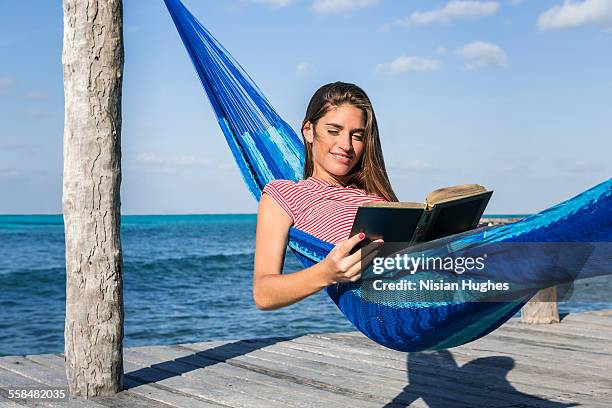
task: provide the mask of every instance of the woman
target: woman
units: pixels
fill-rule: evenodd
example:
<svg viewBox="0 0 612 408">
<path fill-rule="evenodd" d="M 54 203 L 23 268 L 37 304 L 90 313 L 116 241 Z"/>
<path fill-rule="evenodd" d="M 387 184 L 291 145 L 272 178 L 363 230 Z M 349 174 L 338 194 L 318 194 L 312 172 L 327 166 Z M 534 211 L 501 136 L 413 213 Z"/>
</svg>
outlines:
<svg viewBox="0 0 612 408">
<path fill-rule="evenodd" d="M 321 87 L 311 98 L 301 130 L 305 148 L 304 180 L 295 183 L 288 180 L 274 180 L 266 185 L 259 203 L 256 238 L 256 249 L 254 267 L 253 294 L 256 307 L 266 310 L 276 309 L 296 302 L 332 284 L 340 282 L 354 282 L 360 278 L 362 257 L 365 264 L 374 257 L 382 241 L 375 241 L 350 254 L 353 247 L 366 237 L 363 233 L 348 238 L 358 206 L 362 203 L 374 201 L 397 201 L 387 176 L 381 149 L 377 124 L 370 100 L 362 89 L 353 84 L 335 82 Z M 288 275 L 281 275 L 289 230 L 292 225 L 299 229 L 336 245 L 324 260 L 313 266 Z"/>
</svg>

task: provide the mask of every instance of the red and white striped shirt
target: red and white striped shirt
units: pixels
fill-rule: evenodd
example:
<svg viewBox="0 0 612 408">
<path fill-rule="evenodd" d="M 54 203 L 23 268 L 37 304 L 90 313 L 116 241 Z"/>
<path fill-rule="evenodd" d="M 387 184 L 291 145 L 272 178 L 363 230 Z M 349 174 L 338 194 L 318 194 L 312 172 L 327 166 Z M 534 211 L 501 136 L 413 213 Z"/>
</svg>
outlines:
<svg viewBox="0 0 612 408">
<path fill-rule="evenodd" d="M 295 182 L 288 180 L 273 180 L 264 187 L 263 192 L 272 197 L 289 216 L 293 222 L 293 226 L 318 238 L 335 244 L 348 238 L 359 205 L 366 202 L 381 201 L 388 201 L 379 196 L 367 194 L 364 190 L 352 186 L 346 187 L 336 185 L 324 179 L 313 177 Z"/>
</svg>

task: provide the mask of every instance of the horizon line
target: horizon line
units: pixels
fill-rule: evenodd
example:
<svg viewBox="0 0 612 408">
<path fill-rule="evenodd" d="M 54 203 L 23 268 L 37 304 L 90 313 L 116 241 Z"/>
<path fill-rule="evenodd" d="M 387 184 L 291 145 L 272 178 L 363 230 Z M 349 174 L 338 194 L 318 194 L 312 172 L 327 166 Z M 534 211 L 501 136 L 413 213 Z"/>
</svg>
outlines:
<svg viewBox="0 0 612 408">
<path fill-rule="evenodd" d="M 219 215 L 257 215 L 257 213 L 164 213 L 122 213 L 121 216 L 196 216 Z M 5 216 L 63 216 L 63 213 L 1 213 L 0 217 Z M 481 218 L 484 218 L 494 216 L 530 216 L 537 213 L 484 213 Z"/>
</svg>

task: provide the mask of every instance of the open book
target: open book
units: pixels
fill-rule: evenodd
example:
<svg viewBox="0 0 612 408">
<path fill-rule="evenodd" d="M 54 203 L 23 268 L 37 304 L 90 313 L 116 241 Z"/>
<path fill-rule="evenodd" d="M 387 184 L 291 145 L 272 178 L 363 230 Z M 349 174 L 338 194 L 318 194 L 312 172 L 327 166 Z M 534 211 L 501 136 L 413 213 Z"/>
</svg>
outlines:
<svg viewBox="0 0 612 408">
<path fill-rule="evenodd" d="M 438 189 L 428 194 L 424 203 L 400 202 L 386 202 L 364 203 L 358 209 L 352 228 L 350 237 L 363 231 L 366 235 L 366 242 L 382 238 L 387 244 L 391 242 L 409 244 L 428 241 L 466 231 L 476 227 L 493 192 L 477 184 L 467 184 Z"/>
</svg>

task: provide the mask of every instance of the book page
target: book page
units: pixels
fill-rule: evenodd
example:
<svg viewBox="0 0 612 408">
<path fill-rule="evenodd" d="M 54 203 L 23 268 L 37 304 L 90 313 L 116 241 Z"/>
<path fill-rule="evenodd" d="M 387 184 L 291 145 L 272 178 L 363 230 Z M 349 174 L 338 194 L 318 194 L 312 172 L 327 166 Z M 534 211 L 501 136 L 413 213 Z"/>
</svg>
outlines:
<svg viewBox="0 0 612 408">
<path fill-rule="evenodd" d="M 370 202 L 361 204 L 361 207 L 365 207 L 388 208 L 414 208 L 421 209 L 425 208 L 425 204 L 421 203 L 411 202 Z"/>
<path fill-rule="evenodd" d="M 427 195 L 425 202 L 427 205 L 428 209 L 439 203 L 450 201 L 471 196 L 488 191 L 485 187 L 477 184 L 465 184 L 463 185 L 459 185 L 442 188 L 433 191 Z"/>
</svg>

